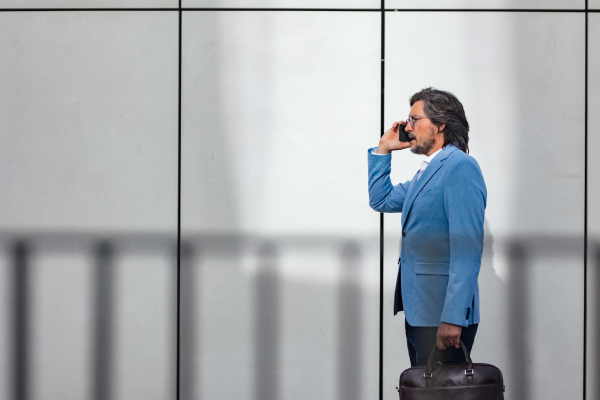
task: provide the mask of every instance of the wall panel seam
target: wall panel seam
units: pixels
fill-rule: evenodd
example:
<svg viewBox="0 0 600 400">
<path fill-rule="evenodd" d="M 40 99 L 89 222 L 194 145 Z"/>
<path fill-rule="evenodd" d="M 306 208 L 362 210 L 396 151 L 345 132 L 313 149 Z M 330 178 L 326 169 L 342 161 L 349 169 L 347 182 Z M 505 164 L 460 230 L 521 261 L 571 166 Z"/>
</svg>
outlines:
<svg viewBox="0 0 600 400">
<path fill-rule="evenodd" d="M 587 400 L 587 321 L 588 317 L 587 306 L 587 284 L 588 232 L 587 219 L 588 221 L 588 187 L 587 183 L 588 179 L 588 22 L 589 18 L 588 9 L 588 0 L 585 0 L 585 6 L 586 10 L 585 17 L 585 46 L 584 67 L 585 71 L 584 76 L 584 138 L 584 228 L 583 259 L 584 263 L 583 268 L 584 275 L 583 290 L 583 307 L 584 309 L 583 328 L 583 399 Z"/>
<path fill-rule="evenodd" d="M 127 12 L 138 11 L 144 12 L 153 11 L 171 12 L 190 11 L 227 11 L 238 12 L 243 11 L 262 12 L 275 12 L 279 11 L 294 12 L 381 12 L 381 9 L 363 8 L 347 8 L 349 9 L 337 8 L 209 8 L 183 7 L 181 8 L 0 8 L 0 12 L 96 12 L 119 11 Z M 429 9 L 385 9 L 384 12 L 465 12 L 469 13 L 473 12 L 477 13 L 486 12 L 495 13 L 499 12 L 504 13 L 567 13 L 580 13 L 585 14 L 590 12 L 595 13 L 600 12 L 600 9 L 596 10 L 576 9 L 453 9 L 449 8 Z"/>
</svg>

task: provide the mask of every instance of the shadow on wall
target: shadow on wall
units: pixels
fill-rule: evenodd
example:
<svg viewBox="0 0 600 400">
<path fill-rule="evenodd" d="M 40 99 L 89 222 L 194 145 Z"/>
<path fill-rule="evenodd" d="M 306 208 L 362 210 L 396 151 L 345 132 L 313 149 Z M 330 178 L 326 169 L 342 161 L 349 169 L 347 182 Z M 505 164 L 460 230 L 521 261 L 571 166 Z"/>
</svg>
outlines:
<svg viewBox="0 0 600 400">
<path fill-rule="evenodd" d="M 360 281 L 361 261 L 361 252 L 357 242 L 349 241 L 343 248 L 341 252 L 341 277 L 339 286 L 338 305 L 338 360 L 337 370 L 338 374 L 338 400 L 357 400 L 362 398 L 361 378 L 362 374 L 361 365 L 363 364 L 361 351 L 362 345 L 362 305 L 363 301 Z"/>
<path fill-rule="evenodd" d="M 593 254 L 593 259 L 588 261 L 588 268 L 593 268 L 595 276 L 594 288 L 598 289 L 594 292 L 595 298 L 598 298 L 598 290 L 600 287 L 600 243 L 594 243 L 590 246 L 591 250 L 590 254 Z M 594 366 L 596 371 L 600 371 L 600 347 L 598 344 L 596 336 L 596 352 L 590 361 Z M 600 307 L 596 306 L 596 312 L 593 316 L 594 320 L 592 324 L 596 327 L 600 326 Z M 595 379 L 597 399 L 600 394 L 600 379 Z"/>
<path fill-rule="evenodd" d="M 13 245 L 12 252 L 14 267 L 13 275 L 14 277 L 14 285 L 13 334 L 12 345 L 7 348 L 13 348 L 13 359 L 12 363 L 13 373 L 13 399 L 28 400 L 28 384 L 29 371 L 27 363 L 28 357 L 28 335 L 29 331 L 28 320 L 28 307 L 29 289 L 28 285 L 29 277 L 29 260 L 30 250 L 26 241 L 22 240 L 18 240 Z"/>
<path fill-rule="evenodd" d="M 514 400 L 523 400 L 530 399 L 529 389 L 528 384 L 529 380 L 528 365 L 528 347 L 527 343 L 529 330 L 528 327 L 529 323 L 526 306 L 528 302 L 527 294 L 528 290 L 528 273 L 526 253 L 525 247 L 520 243 L 516 242 L 510 244 L 508 248 L 508 254 L 510 270 L 509 279 L 509 286 L 511 295 L 509 299 L 509 318 L 508 322 L 510 327 L 509 345 L 511 354 L 510 359 L 510 381 L 512 386 L 511 393 L 516 396 Z"/>
<path fill-rule="evenodd" d="M 92 369 L 94 373 L 93 382 L 93 399 L 98 400 L 111 399 L 111 379 L 110 375 L 112 360 L 111 344 L 113 315 L 112 316 L 113 284 L 113 250 L 109 241 L 99 241 L 94 255 L 95 263 L 95 305 L 92 311 L 94 318 L 94 345 L 93 356 L 94 364 Z M 29 349 L 30 329 L 29 323 L 30 319 L 29 304 L 30 294 L 30 264 L 32 256 L 32 244 L 25 240 L 18 240 L 14 243 L 12 251 L 14 266 L 13 271 L 14 283 L 13 335 L 12 339 L 13 359 L 12 363 L 13 379 L 12 393 L 15 400 L 26 400 L 30 398 L 30 369 L 28 364 L 30 353 Z"/>
<path fill-rule="evenodd" d="M 115 383 L 115 319 L 120 310 L 115 310 L 116 267 L 121 257 L 127 256 L 127 249 L 137 252 L 163 250 L 167 253 L 174 248 L 172 237 L 145 235 L 120 235 L 107 240 L 102 237 L 60 233 L 34 235 L 22 240 L 14 240 L 4 233 L 0 238 L 10 249 L 13 293 L 12 325 L 13 329 L 9 345 L 13 349 L 11 386 L 13 400 L 28 400 L 36 377 L 32 376 L 31 353 L 31 300 L 31 264 L 40 248 L 39 243 L 44 241 L 44 249 L 63 254 L 85 251 L 89 251 L 93 282 L 92 307 L 90 311 L 92 322 L 90 358 L 90 397 L 96 400 L 114 399 Z M 201 394 L 197 380 L 199 353 L 203 327 L 193 321 L 199 317 L 201 295 L 198 284 L 203 256 L 231 257 L 233 253 L 237 262 L 245 251 L 257 255 L 257 268 L 253 277 L 253 314 L 248 329 L 253 329 L 253 398 L 263 400 L 280 398 L 282 389 L 281 347 L 282 343 L 282 284 L 279 248 L 283 245 L 275 240 L 264 241 L 256 238 L 206 236 L 182 242 L 180 248 L 180 362 L 179 366 L 180 376 L 179 392 L 182 399 L 199 399 Z M 338 399 L 362 399 L 362 317 L 363 297 L 360 278 L 362 265 L 360 245 L 356 242 L 333 238 L 328 239 L 304 237 L 287 241 L 285 245 L 289 249 L 289 243 L 297 243 L 304 248 L 324 247 L 323 242 L 329 240 L 325 245 L 338 254 L 341 275 L 337 285 L 318 285 L 318 290 L 311 286 L 299 286 L 310 297 L 324 290 L 334 295 L 336 305 L 330 319 L 337 338 L 337 359 L 334 364 Z M 44 341 L 49 344 L 60 338 L 46 337 Z"/>
<path fill-rule="evenodd" d="M 328 293 L 336 293 L 336 315 L 330 316 L 331 326 L 338 326 L 335 334 L 337 338 L 336 387 L 339 399 L 362 399 L 362 370 L 361 349 L 363 345 L 362 330 L 362 317 L 363 297 L 360 278 L 362 265 L 360 246 L 357 242 L 309 237 L 285 239 L 283 244 L 275 240 L 264 241 L 249 237 L 204 237 L 182 243 L 181 266 L 181 369 L 180 391 L 182 399 L 198 399 L 204 396 L 197 369 L 211 369 L 206 365 L 198 365 L 202 328 L 196 321 L 202 320 L 199 304 L 202 295 L 199 291 L 203 265 L 202 258 L 218 254 L 239 265 L 244 254 L 256 255 L 256 269 L 249 282 L 252 294 L 251 306 L 252 318 L 248 323 L 247 330 L 252 333 L 252 360 L 249 366 L 253 399 L 280 399 L 283 389 L 284 369 L 290 369 L 290 365 L 281 365 L 283 340 L 297 348 L 305 348 L 307 341 L 303 338 L 296 344 L 295 332 L 282 337 L 284 312 L 282 300 L 283 279 L 281 273 L 281 247 L 289 249 L 291 242 L 303 249 L 328 247 L 338 252 L 340 263 L 340 277 L 336 287 L 328 285 L 295 285 L 295 297 L 301 297 L 300 301 L 310 309 L 316 298 L 319 303 Z M 223 298 L 213 300 L 237 303 L 245 297 L 231 298 L 225 293 L 219 293 Z M 311 356 L 319 365 L 327 355 L 317 352 Z M 225 321 L 236 317 L 236 311 L 232 310 L 231 314 L 219 316 Z M 296 317 L 306 318 L 305 310 L 298 310 Z M 309 325 L 311 320 L 306 320 L 301 326 Z M 324 310 L 313 310 L 317 315 Z M 239 270 L 235 274 L 246 275 Z M 319 385 L 313 381 L 309 386 Z M 331 329 L 329 325 L 323 329 Z"/>
<path fill-rule="evenodd" d="M 258 254 L 259 258 L 259 264 L 256 276 L 255 308 L 254 367 L 255 372 L 254 399 L 277 400 L 279 392 L 279 349 L 280 343 L 279 332 L 281 331 L 280 322 L 280 283 L 277 248 L 273 242 L 266 242 L 260 246 Z"/>
<path fill-rule="evenodd" d="M 180 297 L 179 301 L 180 307 L 180 348 L 186 350 L 180 352 L 179 372 L 180 374 L 180 399 L 194 399 L 194 357 L 199 357 L 199 352 L 195 338 L 202 335 L 198 328 L 194 329 L 193 321 L 196 311 L 200 306 L 200 297 L 196 292 L 194 282 L 193 259 L 199 256 L 198 252 L 199 246 L 195 249 L 188 241 L 181 242 L 180 249 Z"/>
<path fill-rule="evenodd" d="M 194 275 L 198 273 L 198 262 L 208 255 L 220 257 L 238 253 L 238 261 L 245 250 L 258 255 L 258 267 L 254 276 L 253 313 L 251 324 L 255 328 L 253 336 L 253 398 L 257 400 L 276 399 L 281 395 L 283 378 L 281 361 L 282 329 L 282 279 L 280 273 L 280 243 L 276 240 L 265 241 L 259 238 L 202 236 L 182 243 L 180 251 L 181 279 L 180 393 L 182 399 L 201 398 L 195 387 L 194 360 L 198 360 L 198 342 L 202 335 L 202 331 L 194 331 L 192 319 L 198 318 L 199 300 L 198 286 L 194 284 Z M 111 398 L 114 375 L 114 346 L 114 294 L 116 257 L 123 255 L 124 243 L 133 243 L 136 251 L 148 251 L 152 248 L 174 249 L 173 238 L 164 236 L 136 235 L 116 237 L 109 241 L 99 237 L 89 237 L 82 242 L 79 235 L 58 235 L 44 234 L 42 239 L 56 244 L 60 251 L 69 251 L 69 242 L 82 244 L 91 249 L 90 258 L 95 268 L 95 291 L 92 315 L 95 320 L 92 341 L 95 348 L 90 350 L 92 364 L 93 398 L 99 400 Z M 360 280 L 362 265 L 361 247 L 358 242 L 329 238 L 328 247 L 337 252 L 341 274 L 336 286 L 323 288 L 338 292 L 332 326 L 337 326 L 337 356 L 335 363 L 337 395 L 339 399 L 363 399 L 361 383 L 364 377 L 363 361 L 362 309 L 365 299 Z M 518 393 L 518 399 L 532 398 L 535 394 L 529 393 L 527 308 L 530 277 L 528 273 L 529 260 L 543 254 L 550 257 L 572 256 L 580 253 L 578 246 L 582 239 L 574 238 L 532 237 L 506 241 L 501 245 L 510 261 L 510 295 L 507 306 L 509 310 L 509 343 L 511 347 L 510 378 L 511 392 Z M 12 259 L 14 298 L 12 314 L 13 322 L 12 338 L 9 347 L 13 349 L 12 364 L 12 399 L 27 400 L 31 397 L 31 369 L 28 363 L 30 359 L 31 317 L 28 313 L 31 295 L 30 284 L 31 261 L 39 237 L 15 240 L 3 235 Z M 288 238 L 285 247 L 297 242 L 301 246 L 322 246 L 325 239 L 306 238 Z M 600 245 L 596 245 L 590 265 L 600 266 Z M 600 353 L 592 361 L 600 366 Z M 594 316 L 600 322 L 600 312 Z M 600 277 L 595 284 L 600 288 Z"/>
<path fill-rule="evenodd" d="M 95 256 L 96 260 L 95 283 L 95 321 L 93 333 L 95 334 L 95 362 L 94 369 L 95 373 L 94 386 L 94 400 L 108 400 L 112 398 L 111 394 L 112 384 L 111 378 L 112 354 L 111 347 L 113 332 L 113 309 L 114 251 L 109 241 L 101 241 L 96 248 Z"/>
</svg>

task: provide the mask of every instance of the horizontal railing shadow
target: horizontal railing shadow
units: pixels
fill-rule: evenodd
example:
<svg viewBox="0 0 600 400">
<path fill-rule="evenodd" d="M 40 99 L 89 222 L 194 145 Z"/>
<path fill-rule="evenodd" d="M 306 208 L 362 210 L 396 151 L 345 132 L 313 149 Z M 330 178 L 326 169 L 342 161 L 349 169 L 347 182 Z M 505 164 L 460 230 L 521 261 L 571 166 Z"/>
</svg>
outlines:
<svg viewBox="0 0 600 400">
<path fill-rule="evenodd" d="M 183 281 L 181 287 L 180 398 L 200 399 L 200 391 L 194 387 L 194 358 L 198 349 L 194 344 L 199 334 L 189 322 L 197 317 L 199 296 L 194 285 L 194 265 L 196 259 L 209 256 L 254 253 L 258 255 L 254 297 L 254 363 L 255 369 L 253 397 L 257 400 L 277 399 L 281 389 L 280 361 L 281 289 L 278 260 L 279 248 L 293 246 L 306 249 L 329 248 L 338 254 L 342 272 L 338 287 L 337 325 L 338 329 L 337 390 L 338 398 L 361 399 L 361 350 L 363 345 L 361 304 L 362 295 L 357 272 L 362 268 L 361 241 L 377 243 L 378 238 L 350 240 L 342 237 L 290 236 L 266 240 L 260 237 L 236 235 L 188 235 L 181 244 L 181 268 Z M 37 234 L 18 237 L 1 232 L 0 244 L 11 253 L 13 270 L 12 350 L 12 398 L 20 400 L 30 400 L 30 316 L 29 312 L 31 259 L 41 243 L 45 252 L 67 252 L 88 249 L 95 268 L 94 332 L 93 367 L 93 397 L 97 400 L 107 400 L 113 397 L 113 364 L 114 272 L 115 258 L 125 253 L 161 253 L 172 254 L 177 242 L 171 235 L 112 235 L 109 241 L 101 235 L 69 233 Z M 510 283 L 514 296 L 509 300 L 511 343 L 516 355 L 511 361 L 511 367 L 522 371 L 510 381 L 520 399 L 531 398 L 528 371 L 522 367 L 528 360 L 528 332 L 525 328 L 528 315 L 524 306 L 528 301 L 528 260 L 535 257 L 564 257 L 583 256 L 583 238 L 572 237 L 540 236 L 504 240 L 494 239 L 495 253 L 504 252 L 510 261 L 511 274 Z M 594 259 L 588 264 L 594 268 L 600 268 L 600 243 L 593 243 Z M 593 361 L 600 367 L 600 354 L 596 354 Z M 600 310 L 593 318 L 600 322 Z M 594 286 L 600 287 L 599 277 Z"/>
</svg>

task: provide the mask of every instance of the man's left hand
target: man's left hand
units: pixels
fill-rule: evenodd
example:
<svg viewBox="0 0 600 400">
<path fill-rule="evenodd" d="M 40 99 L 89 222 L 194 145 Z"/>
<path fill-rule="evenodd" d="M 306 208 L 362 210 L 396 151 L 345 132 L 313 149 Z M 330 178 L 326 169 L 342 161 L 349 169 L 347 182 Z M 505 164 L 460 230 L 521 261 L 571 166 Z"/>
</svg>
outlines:
<svg viewBox="0 0 600 400">
<path fill-rule="evenodd" d="M 437 333 L 437 339 L 436 343 L 438 348 L 443 350 L 449 347 L 453 346 L 458 349 L 460 348 L 460 338 L 462 327 L 460 326 L 442 322 L 439 327 Z"/>
</svg>

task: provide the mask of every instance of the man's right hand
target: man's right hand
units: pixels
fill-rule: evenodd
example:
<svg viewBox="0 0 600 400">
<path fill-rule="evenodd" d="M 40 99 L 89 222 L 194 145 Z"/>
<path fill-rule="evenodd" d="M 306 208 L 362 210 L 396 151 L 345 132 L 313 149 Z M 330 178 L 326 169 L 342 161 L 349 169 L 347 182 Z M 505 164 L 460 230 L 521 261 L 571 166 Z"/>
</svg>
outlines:
<svg viewBox="0 0 600 400">
<path fill-rule="evenodd" d="M 405 121 L 401 121 L 399 122 L 394 122 L 391 128 L 381 137 L 377 151 L 378 154 L 388 154 L 395 150 L 400 150 L 405 149 L 411 147 L 410 142 L 401 142 L 399 139 L 399 126 L 405 123 Z"/>
</svg>

